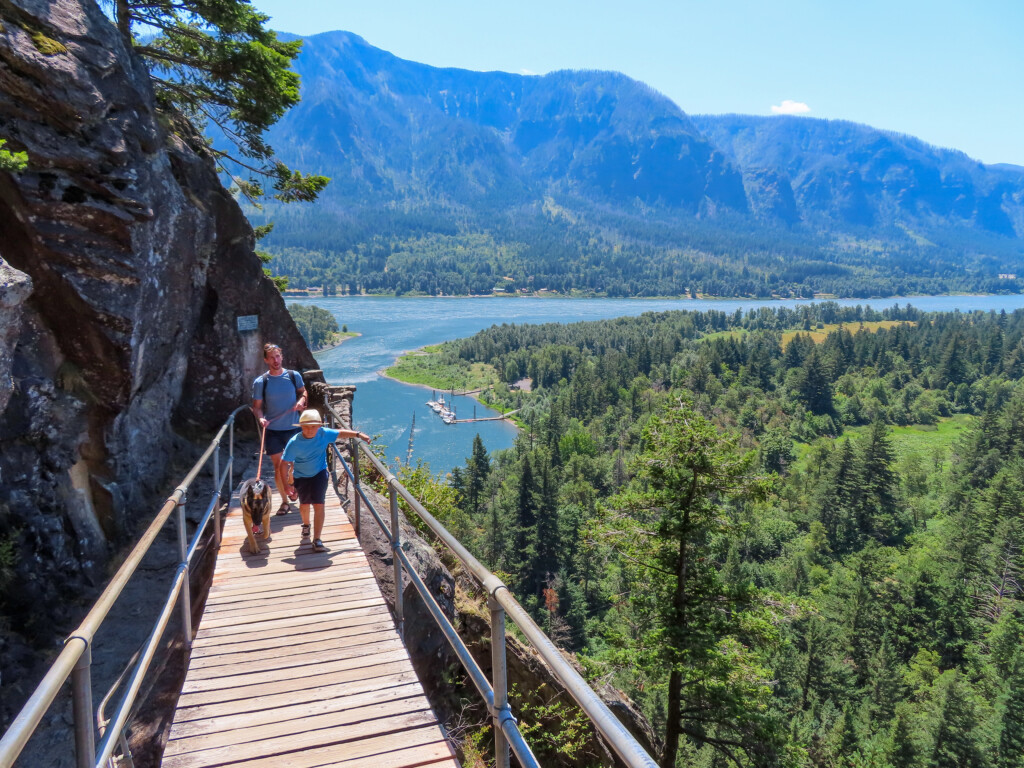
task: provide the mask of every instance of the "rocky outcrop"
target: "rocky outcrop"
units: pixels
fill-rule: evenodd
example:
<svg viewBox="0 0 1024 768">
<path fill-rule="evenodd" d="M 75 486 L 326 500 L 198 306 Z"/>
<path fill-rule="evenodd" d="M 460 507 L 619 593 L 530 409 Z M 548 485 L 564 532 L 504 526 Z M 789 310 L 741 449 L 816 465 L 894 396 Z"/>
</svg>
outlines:
<svg viewBox="0 0 1024 768">
<path fill-rule="evenodd" d="M 22 644 L 41 649 L 75 626 L 83 594 L 102 580 L 109 551 L 156 511 L 171 460 L 189 458 L 193 446 L 184 439 L 220 424 L 233 408 L 248 401 L 250 382 L 261 367 L 261 344 L 270 338 L 284 347 L 289 368 L 316 368 L 274 285 L 262 275 L 251 228 L 189 126 L 156 111 L 147 73 L 94 0 L 0 0 L 0 135 L 11 150 L 28 152 L 28 168 L 20 173 L 0 173 L 0 256 L 9 264 L 0 271 L 0 551 L 0 608 L 23 633 L 0 636 L 0 657 L 6 693 L 11 691 L 8 659 Z M 256 330 L 238 331 L 239 316 L 258 316 Z"/>
</svg>

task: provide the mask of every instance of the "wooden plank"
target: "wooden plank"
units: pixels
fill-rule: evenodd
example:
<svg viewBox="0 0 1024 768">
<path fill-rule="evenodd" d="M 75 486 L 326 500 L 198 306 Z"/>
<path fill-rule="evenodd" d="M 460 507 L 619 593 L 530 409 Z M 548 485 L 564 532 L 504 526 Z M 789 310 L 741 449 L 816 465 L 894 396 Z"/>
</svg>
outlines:
<svg viewBox="0 0 1024 768">
<path fill-rule="evenodd" d="M 372 643 L 310 650 L 290 655 L 277 654 L 260 657 L 252 657 L 249 664 L 240 663 L 236 660 L 210 666 L 190 667 L 189 678 L 194 681 L 218 678 L 224 680 L 241 676 L 246 677 L 252 675 L 255 668 L 265 680 L 268 672 L 288 669 L 301 668 L 306 669 L 310 665 L 344 660 L 352 658 L 376 658 L 380 655 L 394 651 L 404 651 L 404 644 L 393 634 L 389 637 Z"/>
<path fill-rule="evenodd" d="M 423 754 L 419 751 L 434 744 L 438 750 L 444 739 L 437 728 L 424 727 L 397 734 L 392 734 L 364 739 L 359 741 L 273 756 L 266 756 L 249 760 L 226 764 L 236 768 L 323 768 L 340 764 L 351 766 L 356 762 L 376 768 L 383 768 L 385 759 L 392 768 L 410 768 L 428 763 L 415 762 L 415 755 Z M 404 761 L 407 754 L 411 756 L 412 762 Z M 458 767 L 453 760 L 446 765 Z M 429 765 L 445 765 L 435 761 Z"/>
<path fill-rule="evenodd" d="M 346 588 L 366 582 L 372 584 L 376 583 L 371 573 L 364 567 L 354 566 L 339 566 L 335 569 L 323 569 L 319 571 L 306 571 L 300 577 L 285 579 L 278 575 L 269 576 L 265 579 L 253 576 L 246 577 L 240 584 L 238 579 L 231 581 L 221 580 L 218 584 L 212 585 L 209 594 L 208 605 L 215 610 L 219 608 L 223 599 L 223 606 L 252 599 L 255 594 L 281 595 L 314 592 L 326 588 Z"/>
<path fill-rule="evenodd" d="M 357 554 L 349 556 L 335 552 L 313 553 L 311 549 L 307 547 L 305 551 L 289 552 L 291 556 L 280 559 L 267 560 L 264 558 L 251 569 L 247 568 L 224 568 L 213 577 L 215 582 L 226 577 L 248 573 L 255 571 L 261 574 L 274 574 L 280 576 L 286 574 L 293 574 L 297 571 L 317 571 L 338 564 L 349 564 L 353 562 L 359 562 Z"/>
<path fill-rule="evenodd" d="M 376 583 L 370 579 L 322 584 L 312 589 L 304 584 L 292 584 L 288 589 L 275 593 L 270 593 L 261 590 L 246 597 L 238 596 L 233 597 L 230 602 L 221 597 L 204 612 L 204 616 L 217 615 L 227 615 L 262 608 L 277 607 L 283 605 L 315 602 L 328 603 L 334 600 L 356 594 L 380 593 Z"/>
<path fill-rule="evenodd" d="M 206 718 L 218 718 L 257 711 L 264 707 L 279 708 L 292 704 L 303 704 L 346 695 L 356 695 L 366 692 L 374 693 L 409 684 L 420 685 L 413 670 L 397 671 L 391 668 L 396 665 L 383 665 L 376 668 L 370 668 L 371 672 L 365 678 L 310 686 L 304 686 L 294 690 L 238 699 L 208 703 L 199 703 L 192 706 L 182 706 L 180 702 L 175 719 L 175 725 Z M 373 670 L 379 670 L 373 675 Z"/>
<path fill-rule="evenodd" d="M 252 631 L 202 637 L 193 643 L 193 653 L 198 649 L 205 653 L 232 652 L 234 646 L 244 645 L 251 648 L 256 643 L 263 643 L 262 647 L 269 648 L 287 644 L 281 640 L 299 638 L 303 641 L 335 635 L 349 630 L 360 633 L 368 631 L 367 626 L 385 624 L 393 630 L 394 626 L 390 612 L 387 608 L 377 608 L 358 611 L 346 618 L 305 624 L 306 630 L 298 634 L 293 626 L 283 626 L 262 631 L 258 629 Z"/>
<path fill-rule="evenodd" d="M 300 578 L 283 579 L 280 575 L 252 573 L 243 580 L 221 578 L 215 583 L 211 584 L 210 594 L 219 600 L 221 595 L 228 597 L 251 595 L 254 591 L 270 589 L 296 589 L 306 586 L 313 588 L 319 585 L 366 579 L 369 574 L 365 568 L 357 564 L 349 566 L 337 566 L 333 568 L 324 568 L 317 571 L 305 571 Z M 368 577 L 372 578 L 372 572 Z"/>
<path fill-rule="evenodd" d="M 298 722 L 306 732 L 384 719 L 422 711 L 428 705 L 420 695 L 400 697 L 382 697 L 380 701 L 366 703 L 362 706 L 346 707 L 341 699 L 322 703 L 321 711 L 313 713 L 306 704 L 296 709 L 288 720 L 264 721 L 263 712 L 251 713 L 242 717 L 248 718 L 248 724 L 232 728 L 220 728 L 207 734 L 194 734 L 189 738 L 169 741 L 164 752 L 165 757 L 240 744 L 270 740 L 279 737 L 293 735 Z"/>
<path fill-rule="evenodd" d="M 342 695 L 318 697 L 310 701 L 291 703 L 284 706 L 274 706 L 262 700 L 256 709 L 241 713 L 208 716 L 190 721 L 176 723 L 169 736 L 169 741 L 209 734 L 229 732 L 238 729 L 249 727 L 256 723 L 267 724 L 292 720 L 314 715 L 347 709 L 354 709 L 368 705 L 422 695 L 423 691 L 418 682 L 413 681 L 382 689 L 376 687 L 356 693 L 345 694 L 342 688 Z"/>
<path fill-rule="evenodd" d="M 333 632 L 320 632 L 315 639 L 308 636 L 279 638 L 271 643 L 256 641 L 252 644 L 236 644 L 232 646 L 216 646 L 212 648 L 194 648 L 190 662 L 190 669 L 196 670 L 221 664 L 258 663 L 261 659 L 269 657 L 280 657 L 301 654 L 315 650 L 363 646 L 394 637 L 393 627 L 383 622 L 362 627 L 350 628 L 344 635 Z"/>
<path fill-rule="evenodd" d="M 332 590 L 354 588 L 364 583 L 375 584 L 374 577 L 361 568 L 351 568 L 349 574 L 342 574 L 338 571 L 327 571 L 318 577 L 304 575 L 301 581 L 289 581 L 283 583 L 279 580 L 273 581 L 268 580 L 262 584 L 251 585 L 232 590 L 222 589 L 215 593 L 216 600 L 207 606 L 206 612 L 230 609 L 234 604 L 247 602 L 257 595 L 263 601 L 277 598 L 310 593 L 320 594 L 319 589 L 324 588 Z"/>
<path fill-rule="evenodd" d="M 357 608 L 346 611 L 337 610 L 320 614 L 314 622 L 307 616 L 292 616 L 265 622 L 264 627 L 251 627 L 246 631 L 271 631 L 281 628 L 299 628 L 294 631 L 301 634 L 303 628 L 311 628 L 316 624 L 331 623 L 343 628 L 345 619 L 356 619 L 360 617 L 372 615 L 378 616 L 387 612 L 387 608 L 378 605 L 361 608 Z M 204 637 L 215 637 L 236 635 L 240 632 L 239 628 L 230 624 L 225 627 L 204 627 L 201 623 L 199 633 Z"/>
<path fill-rule="evenodd" d="M 296 608 L 282 607 L 275 607 L 265 612 L 259 611 L 224 616 L 214 615 L 204 623 L 209 630 L 224 627 L 237 627 L 243 631 L 247 625 L 257 625 L 282 619 L 297 618 L 304 618 L 307 623 L 322 615 L 341 613 L 355 609 L 386 605 L 378 589 L 377 594 L 366 594 L 354 596 L 328 604 L 316 603 L 299 612 Z"/>
<path fill-rule="evenodd" d="M 436 729 L 436 720 L 431 711 L 427 709 L 362 722 L 312 730 L 305 729 L 299 720 L 290 734 L 259 741 L 187 752 L 166 757 L 162 763 L 165 768 L 189 768 L 195 766 L 213 768 L 246 759 L 312 749 L 328 745 L 349 744 L 369 737 L 402 732 L 426 726 Z M 290 760 L 280 759 L 277 765 L 291 765 Z"/>
<path fill-rule="evenodd" d="M 178 708 L 205 707 L 216 705 L 225 705 L 225 711 L 236 712 L 248 712 L 261 706 L 261 701 L 270 700 L 275 696 L 288 695 L 298 700 L 304 697 L 306 691 L 341 686 L 357 687 L 371 682 L 376 687 L 385 687 L 390 679 L 399 682 L 408 682 L 408 675 L 417 676 L 409 662 L 392 662 L 388 664 L 372 665 L 329 675 L 318 675 L 316 679 L 299 678 L 263 685 L 256 683 L 252 685 L 206 691 L 199 693 L 182 693 L 178 698 Z"/>
<path fill-rule="evenodd" d="M 403 647 L 370 656 L 363 654 L 354 658 L 340 659 L 318 665 L 315 669 L 305 666 L 259 671 L 258 675 L 248 671 L 241 675 L 227 675 L 215 678 L 196 679 L 188 675 L 182 689 L 182 693 L 195 693 L 212 690 L 223 690 L 240 686 L 266 686 L 270 683 L 293 679 L 304 679 L 332 673 L 352 670 L 377 664 L 402 661 L 409 663 L 407 654 Z"/>
</svg>

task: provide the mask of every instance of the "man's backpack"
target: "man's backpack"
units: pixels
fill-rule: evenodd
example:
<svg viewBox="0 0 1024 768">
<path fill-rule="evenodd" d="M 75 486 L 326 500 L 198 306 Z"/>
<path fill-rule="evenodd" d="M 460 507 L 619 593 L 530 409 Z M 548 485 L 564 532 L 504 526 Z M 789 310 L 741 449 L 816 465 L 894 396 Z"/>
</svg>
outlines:
<svg viewBox="0 0 1024 768">
<path fill-rule="evenodd" d="M 285 375 L 287 375 L 296 393 L 296 399 L 298 399 L 300 388 L 296 382 L 296 372 L 290 369 L 285 369 Z M 267 372 L 262 375 L 262 393 L 261 400 L 264 404 L 266 401 L 266 394 L 269 375 Z"/>
</svg>

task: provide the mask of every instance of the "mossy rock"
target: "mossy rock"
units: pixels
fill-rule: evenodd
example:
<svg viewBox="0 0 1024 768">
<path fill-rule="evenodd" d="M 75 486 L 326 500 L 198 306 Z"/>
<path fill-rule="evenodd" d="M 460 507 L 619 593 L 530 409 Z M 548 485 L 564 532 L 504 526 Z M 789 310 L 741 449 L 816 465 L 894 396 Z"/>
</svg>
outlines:
<svg viewBox="0 0 1024 768">
<path fill-rule="evenodd" d="M 34 30 L 31 34 L 31 38 L 38 51 L 44 55 L 50 56 L 67 53 L 67 48 L 60 42 L 48 37 L 41 32 Z"/>
</svg>

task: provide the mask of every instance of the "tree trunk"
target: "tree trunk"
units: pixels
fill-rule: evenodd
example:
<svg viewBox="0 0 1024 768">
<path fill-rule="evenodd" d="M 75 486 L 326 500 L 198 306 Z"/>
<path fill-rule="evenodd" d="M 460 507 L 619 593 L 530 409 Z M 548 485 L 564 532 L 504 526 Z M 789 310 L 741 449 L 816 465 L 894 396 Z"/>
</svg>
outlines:
<svg viewBox="0 0 1024 768">
<path fill-rule="evenodd" d="M 678 745 L 681 732 L 681 724 L 680 720 L 682 675 L 678 669 L 673 669 L 670 675 L 668 693 L 665 747 L 661 762 L 661 768 L 674 768 L 678 751 Z"/>
<path fill-rule="evenodd" d="M 116 17 L 117 27 L 126 44 L 130 47 L 132 42 L 131 35 L 131 25 L 130 10 L 128 0 L 116 0 Z"/>
<path fill-rule="evenodd" d="M 666 742 L 661 764 L 662 768 L 674 768 L 678 749 L 678 744 L 681 733 L 681 703 L 682 673 L 678 666 L 679 661 L 677 649 L 673 649 L 673 668 L 670 674 L 666 718 Z M 686 614 L 686 592 L 689 573 L 688 564 L 688 539 L 691 507 L 697 486 L 697 475 L 694 473 L 684 505 L 683 519 L 680 534 L 676 587 L 673 596 L 677 621 L 681 630 L 685 633 L 688 622 Z"/>
</svg>

